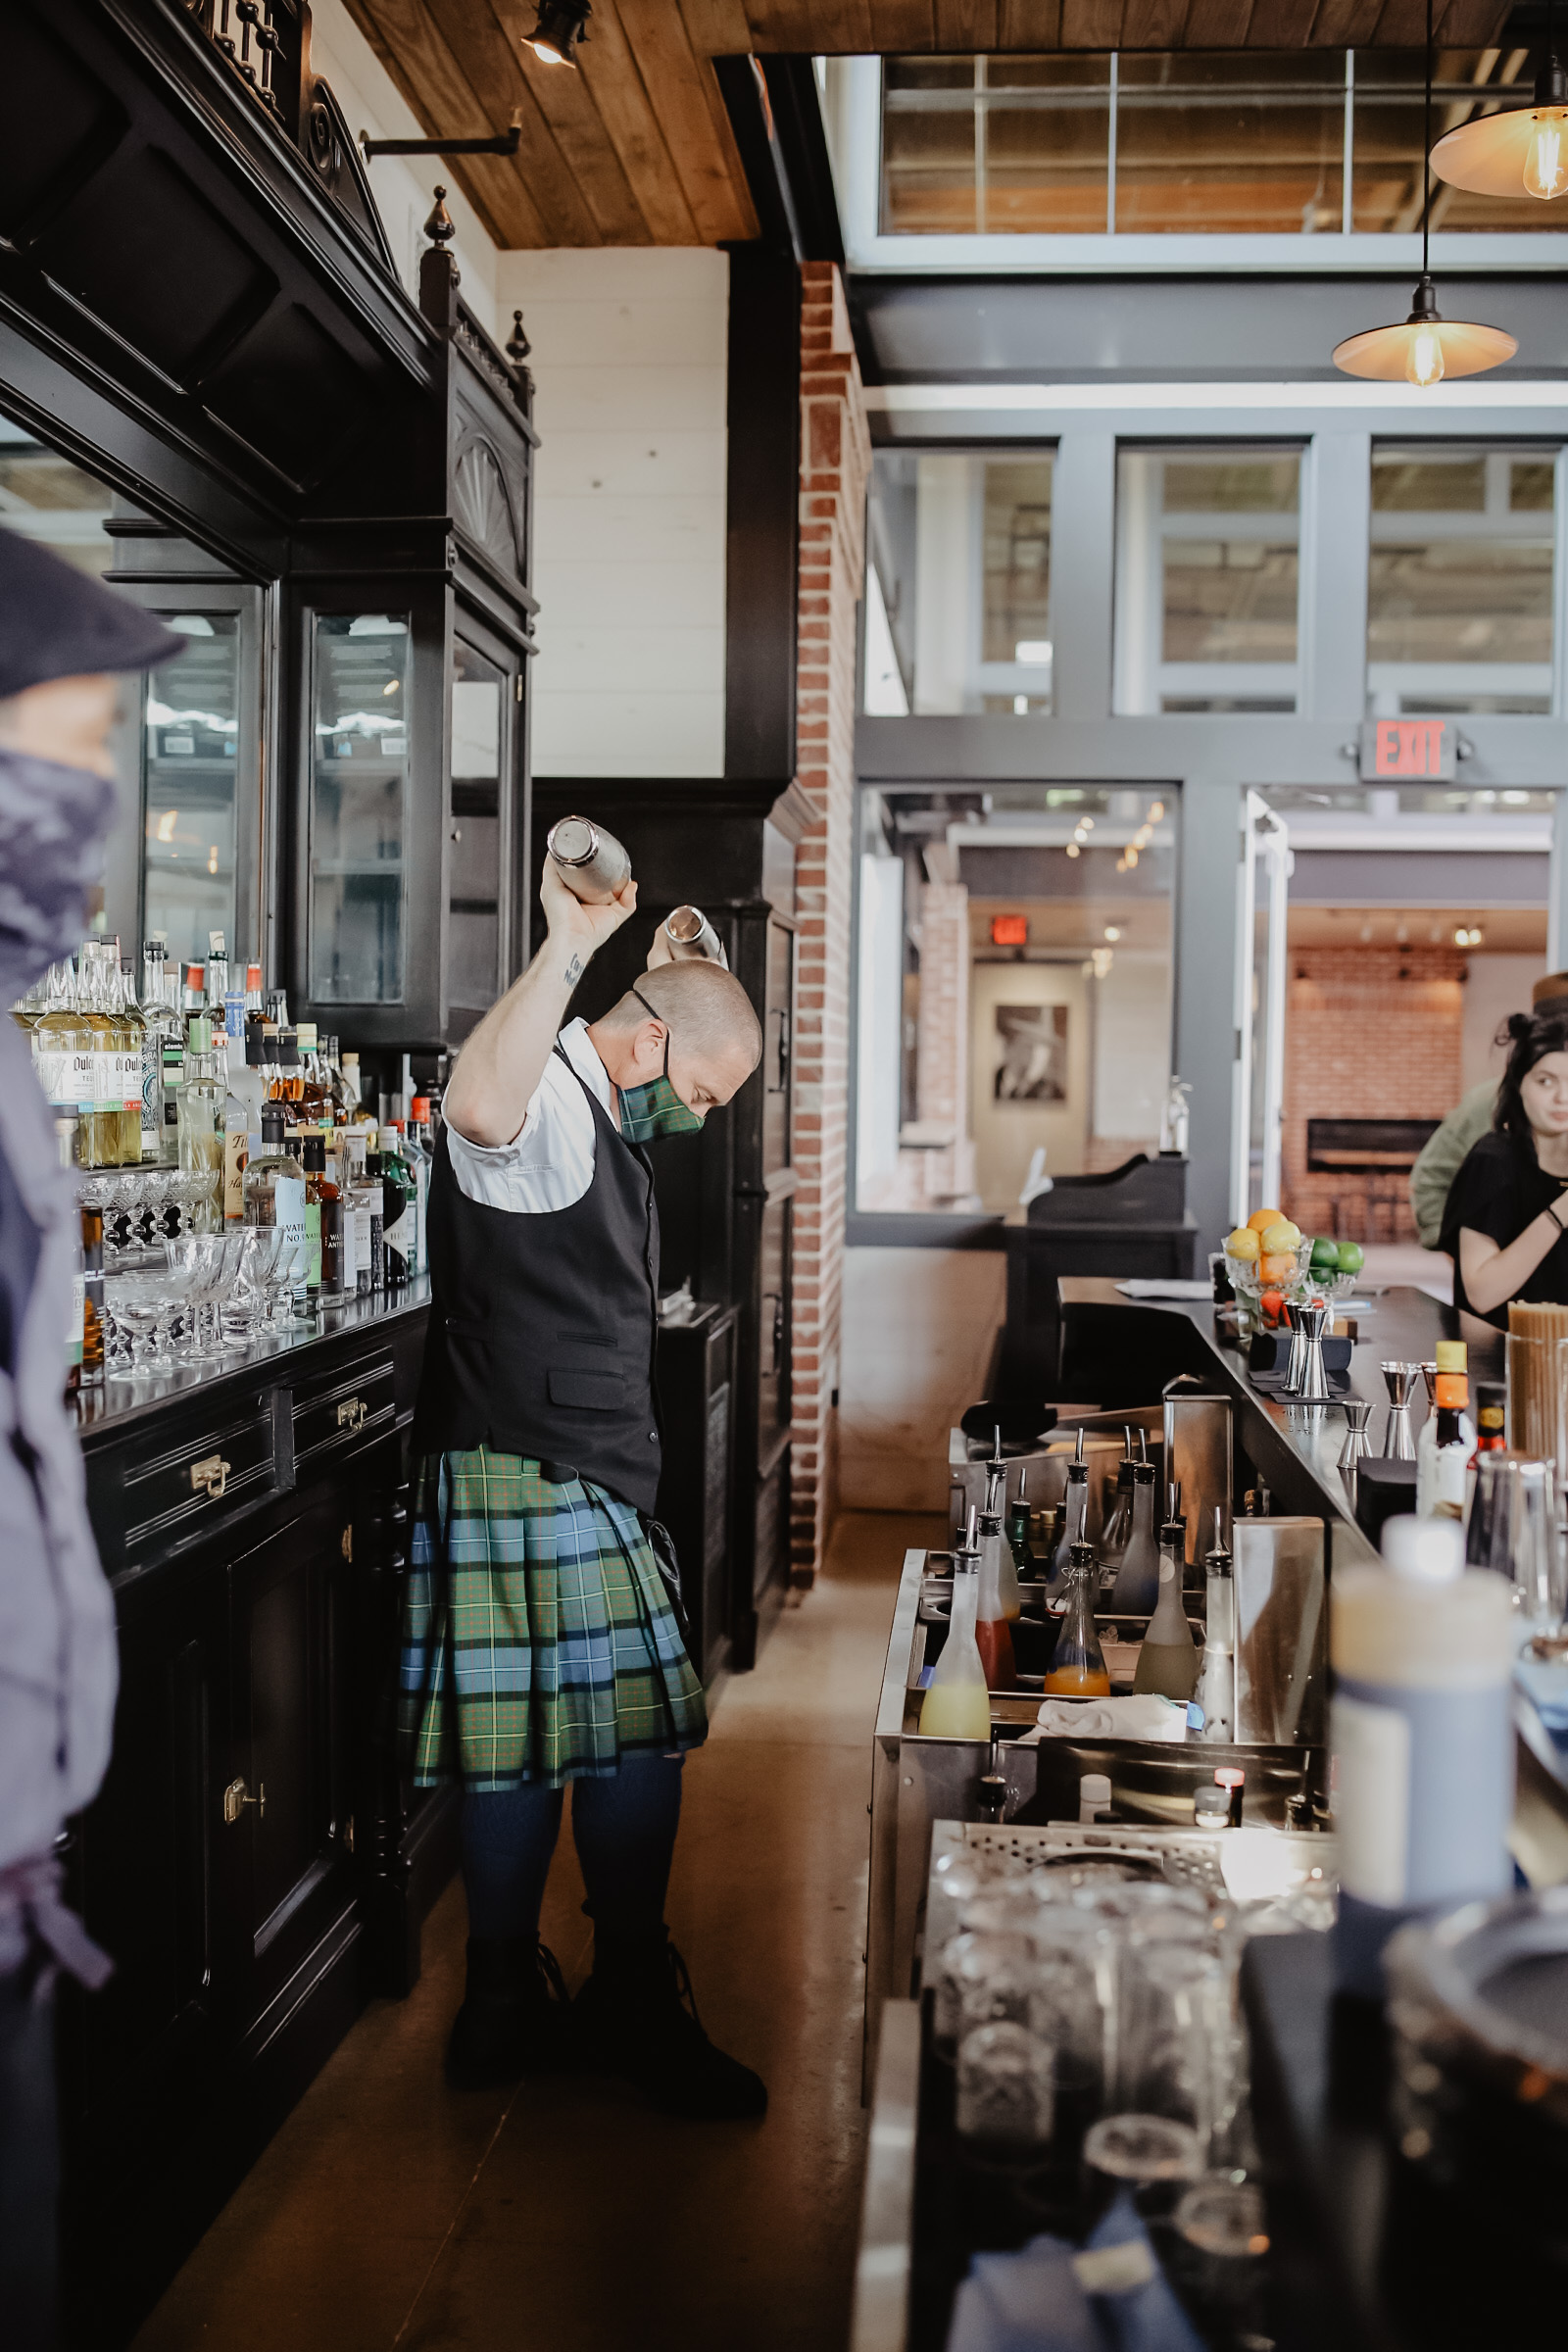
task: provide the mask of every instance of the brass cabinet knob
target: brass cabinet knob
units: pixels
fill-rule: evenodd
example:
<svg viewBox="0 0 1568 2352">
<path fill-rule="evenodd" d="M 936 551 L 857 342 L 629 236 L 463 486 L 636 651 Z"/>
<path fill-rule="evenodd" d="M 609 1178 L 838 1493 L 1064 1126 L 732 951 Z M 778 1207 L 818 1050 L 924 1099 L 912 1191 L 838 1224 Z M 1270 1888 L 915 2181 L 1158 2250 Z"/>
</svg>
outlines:
<svg viewBox="0 0 1568 2352">
<path fill-rule="evenodd" d="M 356 1398 L 340 1402 L 337 1408 L 337 1424 L 340 1429 L 346 1428 L 356 1430 L 364 1426 L 369 1416 L 369 1407 L 364 1399 Z"/>
<path fill-rule="evenodd" d="M 222 1812 L 225 1825 L 232 1826 L 239 1822 L 246 1807 L 255 1805 L 260 1819 L 265 1819 L 266 1802 L 265 1784 L 259 1783 L 257 1795 L 251 1796 L 244 1778 L 237 1778 L 224 1788 L 222 1795 Z"/>
<path fill-rule="evenodd" d="M 189 1476 L 193 1491 L 204 1491 L 210 1500 L 223 1497 L 231 1465 L 218 1453 L 190 1465 Z"/>
</svg>

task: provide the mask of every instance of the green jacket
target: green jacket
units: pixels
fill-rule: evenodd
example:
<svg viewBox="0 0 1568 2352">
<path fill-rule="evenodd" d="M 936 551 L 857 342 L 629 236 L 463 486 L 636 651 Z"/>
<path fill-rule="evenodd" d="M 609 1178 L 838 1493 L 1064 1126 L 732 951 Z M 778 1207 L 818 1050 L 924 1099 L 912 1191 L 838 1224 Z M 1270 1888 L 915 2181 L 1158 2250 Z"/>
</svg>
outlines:
<svg viewBox="0 0 1568 2352">
<path fill-rule="evenodd" d="M 1492 1128 L 1498 1082 L 1490 1079 L 1468 1090 L 1457 1106 L 1447 1115 L 1417 1156 L 1409 1176 L 1409 1198 L 1421 1245 L 1430 1250 L 1438 1248 L 1449 1190 L 1459 1167 L 1477 1141 Z"/>
</svg>

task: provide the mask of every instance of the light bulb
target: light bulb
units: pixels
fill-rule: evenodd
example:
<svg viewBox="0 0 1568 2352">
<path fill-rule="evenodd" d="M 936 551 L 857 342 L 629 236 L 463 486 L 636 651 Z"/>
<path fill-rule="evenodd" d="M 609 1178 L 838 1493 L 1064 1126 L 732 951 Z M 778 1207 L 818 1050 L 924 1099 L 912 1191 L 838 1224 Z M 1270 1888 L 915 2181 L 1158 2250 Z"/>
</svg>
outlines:
<svg viewBox="0 0 1568 2352">
<path fill-rule="evenodd" d="M 533 40 L 528 43 L 539 62 L 550 64 L 564 64 L 569 62 L 554 44 L 541 40 Z"/>
<path fill-rule="evenodd" d="M 1406 378 L 1413 386 L 1426 387 L 1441 380 L 1445 371 L 1441 336 L 1435 326 L 1423 324 L 1415 328 L 1410 337 L 1404 370 Z"/>
<path fill-rule="evenodd" d="M 1563 128 L 1568 116 L 1561 109 L 1540 111 L 1532 116 L 1523 173 L 1525 191 L 1538 198 L 1550 200 L 1563 194 L 1568 187 L 1568 172 L 1564 169 Z"/>
</svg>

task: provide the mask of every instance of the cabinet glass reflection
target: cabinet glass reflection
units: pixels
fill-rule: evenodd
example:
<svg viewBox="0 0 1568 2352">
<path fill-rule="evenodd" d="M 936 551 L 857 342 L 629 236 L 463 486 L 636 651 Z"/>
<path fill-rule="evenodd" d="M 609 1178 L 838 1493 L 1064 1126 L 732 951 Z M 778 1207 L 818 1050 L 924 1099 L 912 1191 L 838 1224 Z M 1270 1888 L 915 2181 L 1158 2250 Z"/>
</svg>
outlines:
<svg viewBox="0 0 1568 2352">
<path fill-rule="evenodd" d="M 310 996 L 320 1003 L 396 1004 L 406 996 L 405 850 L 409 780 L 410 626 L 407 614 L 317 614 L 315 625 L 310 839 Z"/>
<path fill-rule="evenodd" d="M 146 688 L 143 724 L 144 930 L 165 933 L 172 961 L 205 960 L 211 931 L 221 930 L 232 946 L 236 935 L 235 837 L 240 681 L 240 615 L 234 612 L 167 613 L 167 625 L 185 639 L 183 652 L 151 675 Z"/>
</svg>

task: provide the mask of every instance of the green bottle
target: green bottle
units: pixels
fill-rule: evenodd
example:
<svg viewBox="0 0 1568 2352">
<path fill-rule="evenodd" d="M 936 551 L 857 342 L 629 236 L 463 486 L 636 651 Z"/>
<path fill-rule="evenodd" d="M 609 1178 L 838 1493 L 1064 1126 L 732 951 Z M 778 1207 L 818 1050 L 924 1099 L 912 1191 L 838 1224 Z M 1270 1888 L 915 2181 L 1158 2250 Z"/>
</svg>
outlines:
<svg viewBox="0 0 1568 2352">
<path fill-rule="evenodd" d="M 1027 1495 L 1027 1467 L 1020 1470 L 1017 1494 L 1009 1509 L 1007 1525 L 1007 1539 L 1019 1580 L 1037 1578 L 1038 1571 L 1030 1540 L 1031 1513 Z"/>
</svg>

